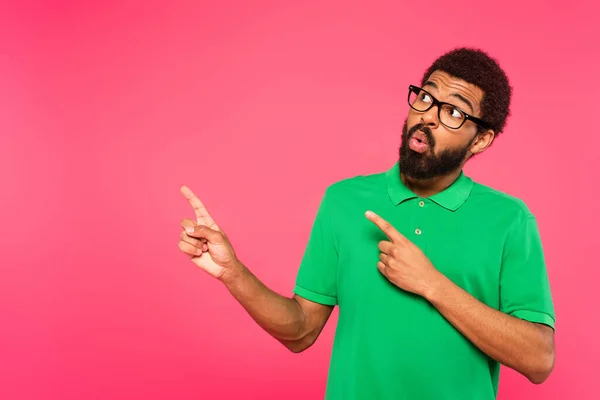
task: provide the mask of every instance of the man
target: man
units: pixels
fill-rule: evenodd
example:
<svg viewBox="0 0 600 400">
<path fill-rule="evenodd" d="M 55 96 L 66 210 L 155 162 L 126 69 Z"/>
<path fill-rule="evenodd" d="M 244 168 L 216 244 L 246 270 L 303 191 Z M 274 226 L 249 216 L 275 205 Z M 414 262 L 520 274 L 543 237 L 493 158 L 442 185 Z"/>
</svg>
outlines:
<svg viewBox="0 0 600 400">
<path fill-rule="evenodd" d="M 236 256 L 230 242 L 195 195 L 186 186 L 181 190 L 196 211 L 197 221 L 184 220 L 179 248 L 191 256 L 194 263 L 222 282 L 259 325 L 293 352 L 302 352 L 315 342 L 335 305 L 340 307 L 326 394 L 327 399 L 444 399 L 477 400 L 494 399 L 497 395 L 500 364 L 507 365 L 537 384 L 544 382 L 554 366 L 554 311 L 540 238 L 535 218 L 522 201 L 472 181 L 462 170 L 468 159 L 485 151 L 505 127 L 512 92 L 505 74 L 495 61 L 482 51 L 462 48 L 443 55 L 427 70 L 419 86 L 409 86 L 408 115 L 404 125 L 399 161 L 385 173 L 349 178 L 327 187 L 298 274 L 293 298 L 281 296 L 263 285 Z"/>
</svg>

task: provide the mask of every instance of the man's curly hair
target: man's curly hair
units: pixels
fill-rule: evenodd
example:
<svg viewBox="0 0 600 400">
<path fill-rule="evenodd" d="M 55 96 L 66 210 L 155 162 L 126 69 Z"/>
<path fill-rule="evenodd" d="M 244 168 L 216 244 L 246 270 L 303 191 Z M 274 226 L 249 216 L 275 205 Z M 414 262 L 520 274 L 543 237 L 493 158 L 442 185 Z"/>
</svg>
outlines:
<svg viewBox="0 0 600 400">
<path fill-rule="evenodd" d="M 501 68 L 496 60 L 480 49 L 458 48 L 446 53 L 433 62 L 422 78 L 422 86 L 426 83 L 431 74 L 435 71 L 441 71 L 479 87 L 484 93 L 481 105 L 482 119 L 490 124 L 496 135 L 502 132 L 506 124 L 506 120 L 510 114 L 510 105 L 512 93 L 512 89 L 505 73 Z"/>
</svg>

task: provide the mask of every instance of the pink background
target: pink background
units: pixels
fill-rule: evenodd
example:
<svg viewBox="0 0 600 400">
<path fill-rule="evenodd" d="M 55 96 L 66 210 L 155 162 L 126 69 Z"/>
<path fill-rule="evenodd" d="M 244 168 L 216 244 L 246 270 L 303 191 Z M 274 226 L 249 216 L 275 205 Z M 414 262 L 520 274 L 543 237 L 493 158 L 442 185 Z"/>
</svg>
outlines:
<svg viewBox="0 0 600 400">
<path fill-rule="evenodd" d="M 599 340 L 597 249 L 599 53 L 598 8 L 590 1 L 540 1 L 486 2 L 489 6 L 469 1 L 409 2 L 236 2 L 96 2 L 38 1 L 3 4 L 0 14 L 0 268 L 0 399 L 315 399 L 323 397 L 336 318 L 335 313 L 315 346 L 301 355 L 291 354 L 256 325 L 220 284 L 195 267 L 177 249 L 180 219 L 194 216 L 178 188 L 185 183 L 197 192 L 231 239 L 241 259 L 271 288 L 289 296 L 320 197 L 326 185 L 347 176 L 384 171 L 395 161 L 402 123 L 407 112 L 406 91 L 440 53 L 459 45 L 480 46 L 501 61 L 515 89 L 513 112 L 505 133 L 486 154 L 468 164 L 467 172 L 475 179 L 524 199 L 539 219 L 557 311 L 557 365 L 551 378 L 539 387 L 512 371 L 503 369 L 499 399 L 596 399 Z"/>
</svg>

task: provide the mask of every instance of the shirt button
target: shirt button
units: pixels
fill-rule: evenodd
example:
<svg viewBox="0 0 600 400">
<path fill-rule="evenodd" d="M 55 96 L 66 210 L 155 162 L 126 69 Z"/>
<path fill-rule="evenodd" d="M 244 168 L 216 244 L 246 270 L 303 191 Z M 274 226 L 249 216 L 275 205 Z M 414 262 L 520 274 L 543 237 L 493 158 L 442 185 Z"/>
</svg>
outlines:
<svg viewBox="0 0 600 400">
<path fill-rule="evenodd" d="M 422 231 L 418 228 L 415 230 L 415 232 L 417 235 L 421 235 Z"/>
<path fill-rule="evenodd" d="M 425 203 L 424 201 L 420 201 L 419 204 L 420 207 L 424 207 Z"/>
</svg>

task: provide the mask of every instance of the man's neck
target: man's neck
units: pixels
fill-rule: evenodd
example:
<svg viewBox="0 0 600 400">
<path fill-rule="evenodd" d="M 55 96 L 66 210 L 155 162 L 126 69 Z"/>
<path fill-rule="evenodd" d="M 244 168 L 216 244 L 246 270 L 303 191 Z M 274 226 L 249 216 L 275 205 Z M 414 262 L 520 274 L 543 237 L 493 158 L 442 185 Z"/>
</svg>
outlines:
<svg viewBox="0 0 600 400">
<path fill-rule="evenodd" d="M 426 180 L 419 180 L 410 178 L 401 173 L 401 179 L 405 186 L 418 196 L 422 198 L 427 198 L 443 191 L 452 185 L 460 175 L 462 171 L 462 167 L 450 174 Z"/>
</svg>

